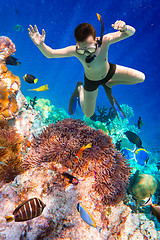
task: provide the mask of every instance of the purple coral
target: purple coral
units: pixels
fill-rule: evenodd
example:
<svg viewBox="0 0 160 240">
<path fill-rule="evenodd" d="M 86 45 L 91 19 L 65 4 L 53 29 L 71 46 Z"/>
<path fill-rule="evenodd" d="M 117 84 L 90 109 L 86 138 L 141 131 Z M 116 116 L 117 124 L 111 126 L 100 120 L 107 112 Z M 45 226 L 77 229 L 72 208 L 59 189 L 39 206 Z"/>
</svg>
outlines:
<svg viewBox="0 0 160 240">
<path fill-rule="evenodd" d="M 43 162 L 51 162 L 59 163 L 68 168 L 72 169 L 73 173 L 79 176 L 84 177 L 93 176 L 95 180 L 94 184 L 92 186 L 96 191 L 99 195 L 102 202 L 107 205 L 111 205 L 116 203 L 122 199 L 125 193 L 126 188 L 130 174 L 130 167 L 123 156 L 116 150 L 111 138 L 102 131 L 100 130 L 96 130 L 86 125 L 83 121 L 79 120 L 70 119 L 66 119 L 58 123 L 49 125 L 38 137 L 34 137 L 31 145 L 32 145 L 29 156 L 26 156 L 23 164 L 25 168 L 35 167 L 40 165 Z M 88 143 L 92 143 L 92 147 L 90 149 L 86 149 L 83 154 L 81 159 L 77 162 L 75 161 L 75 157 L 80 148 L 84 145 L 87 145 Z"/>
</svg>

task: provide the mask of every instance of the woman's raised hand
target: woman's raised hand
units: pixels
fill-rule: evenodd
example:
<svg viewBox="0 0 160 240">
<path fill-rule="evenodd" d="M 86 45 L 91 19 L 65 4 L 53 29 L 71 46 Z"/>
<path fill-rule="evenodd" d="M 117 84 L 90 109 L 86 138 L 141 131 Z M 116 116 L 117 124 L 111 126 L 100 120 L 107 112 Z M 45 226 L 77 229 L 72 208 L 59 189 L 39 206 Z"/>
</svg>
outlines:
<svg viewBox="0 0 160 240">
<path fill-rule="evenodd" d="M 43 44 L 45 40 L 45 31 L 46 30 L 42 29 L 42 35 L 40 34 L 36 25 L 35 24 L 33 28 L 32 25 L 29 25 L 30 28 L 28 28 L 29 34 L 29 35 L 31 39 L 35 44 L 35 45 L 39 46 Z"/>
</svg>

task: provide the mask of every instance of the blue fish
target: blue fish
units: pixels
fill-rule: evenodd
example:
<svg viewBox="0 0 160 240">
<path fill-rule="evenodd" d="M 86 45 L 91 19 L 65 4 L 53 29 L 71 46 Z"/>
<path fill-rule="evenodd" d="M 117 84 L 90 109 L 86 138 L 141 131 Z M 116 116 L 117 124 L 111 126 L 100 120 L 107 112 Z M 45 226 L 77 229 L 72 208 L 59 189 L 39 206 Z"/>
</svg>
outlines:
<svg viewBox="0 0 160 240">
<path fill-rule="evenodd" d="M 143 166 L 144 164 L 148 162 L 149 158 L 149 154 L 148 153 L 145 149 L 141 148 L 138 148 L 135 152 L 135 156 L 137 163 Z"/>
<path fill-rule="evenodd" d="M 149 155 L 147 151 L 145 149 L 141 148 L 136 149 L 136 148 L 135 146 L 133 150 L 129 149 L 122 149 L 122 151 L 126 159 L 130 160 L 134 160 L 139 164 L 144 167 L 145 163 L 146 165 L 149 159 Z"/>
<path fill-rule="evenodd" d="M 77 209 L 80 214 L 80 215 L 84 222 L 85 222 L 89 225 L 95 228 L 101 233 L 102 228 L 96 225 L 96 223 L 93 217 L 92 216 L 84 206 L 80 203 L 77 204 Z"/>
</svg>

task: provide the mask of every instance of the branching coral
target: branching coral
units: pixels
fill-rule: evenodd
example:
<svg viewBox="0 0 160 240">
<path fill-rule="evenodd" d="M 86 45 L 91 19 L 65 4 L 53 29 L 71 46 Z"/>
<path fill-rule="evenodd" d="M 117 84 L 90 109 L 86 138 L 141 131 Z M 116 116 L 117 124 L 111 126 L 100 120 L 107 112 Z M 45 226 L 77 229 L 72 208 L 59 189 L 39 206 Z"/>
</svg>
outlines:
<svg viewBox="0 0 160 240">
<path fill-rule="evenodd" d="M 1 121 L 0 124 L 0 163 L 1 161 L 0 168 L 0 181 L 8 182 L 13 180 L 15 176 L 22 172 L 22 153 L 21 155 L 22 141 L 23 141 L 21 136 L 11 127 L 5 122 L 5 123 Z"/>
<path fill-rule="evenodd" d="M 15 117 L 18 113 L 18 107 L 16 97 L 16 95 L 20 88 L 20 80 L 18 76 L 14 76 L 11 71 L 8 71 L 7 68 L 5 61 L 6 58 L 15 52 L 15 46 L 12 41 L 9 38 L 2 36 L 0 38 L 0 86 L 0 119 L 9 119 Z"/>
<path fill-rule="evenodd" d="M 38 166 L 43 162 L 48 162 L 52 161 L 56 163 L 59 163 L 68 168 L 72 169 L 73 173 L 78 176 L 85 177 L 91 176 L 95 178 L 95 182 L 94 182 L 92 187 L 99 193 L 101 201 L 105 204 L 113 204 L 121 200 L 125 192 L 125 188 L 127 184 L 130 173 L 130 168 L 124 157 L 116 150 L 111 138 L 100 130 L 96 130 L 86 125 L 81 120 L 65 119 L 64 121 L 58 122 L 54 125 L 52 124 L 45 129 L 39 136 L 34 138 L 30 152 L 29 156 L 26 156 L 24 163 L 25 168 L 29 167 Z M 75 162 L 75 157 L 80 148 L 84 145 L 87 145 L 88 143 L 92 143 L 92 147 L 90 149 L 86 149 L 83 154 L 81 159 L 79 159 L 78 164 L 76 160 Z"/>
<path fill-rule="evenodd" d="M 98 104 L 97 108 L 98 114 L 95 113 L 91 118 L 92 120 L 96 121 L 100 121 L 100 122 L 108 124 L 109 122 L 110 121 L 114 119 L 115 117 L 116 116 L 114 111 L 112 107 L 108 108 L 110 109 L 106 108 L 103 104 L 103 107 L 100 107 Z"/>
</svg>

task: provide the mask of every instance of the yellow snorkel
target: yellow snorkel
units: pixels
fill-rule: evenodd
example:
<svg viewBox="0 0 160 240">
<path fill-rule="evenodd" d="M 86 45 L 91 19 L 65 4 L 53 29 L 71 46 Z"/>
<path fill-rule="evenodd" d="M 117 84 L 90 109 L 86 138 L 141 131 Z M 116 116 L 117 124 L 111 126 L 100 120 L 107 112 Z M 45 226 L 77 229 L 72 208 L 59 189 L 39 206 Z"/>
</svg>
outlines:
<svg viewBox="0 0 160 240">
<path fill-rule="evenodd" d="M 101 46 L 104 33 L 104 24 L 102 16 L 100 14 L 96 13 L 98 19 L 101 23 L 101 33 L 99 43 L 98 47 L 99 46 L 100 47 Z"/>
<path fill-rule="evenodd" d="M 100 40 L 97 40 L 98 46 L 99 47 L 101 47 L 102 43 L 102 39 L 104 34 L 104 25 L 102 17 L 100 14 L 96 13 L 98 19 L 101 23 L 101 31 Z M 94 56 L 87 56 L 85 60 L 87 63 L 90 63 L 95 59 L 96 55 L 92 55 Z"/>
</svg>

